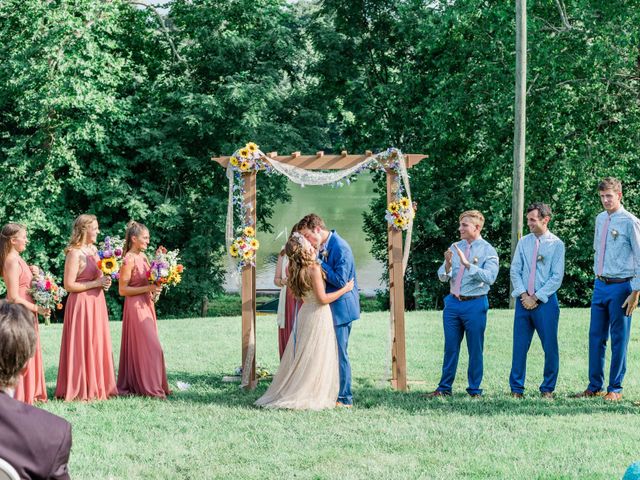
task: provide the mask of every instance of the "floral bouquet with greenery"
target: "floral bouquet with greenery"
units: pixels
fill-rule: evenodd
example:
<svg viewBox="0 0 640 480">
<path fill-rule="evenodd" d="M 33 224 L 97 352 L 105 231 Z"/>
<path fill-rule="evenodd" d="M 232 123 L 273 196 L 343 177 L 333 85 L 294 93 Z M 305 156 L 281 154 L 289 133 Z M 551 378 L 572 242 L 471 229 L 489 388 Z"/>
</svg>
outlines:
<svg viewBox="0 0 640 480">
<path fill-rule="evenodd" d="M 150 269 L 148 273 L 148 278 L 150 282 L 162 287 L 164 290 L 177 285 L 181 282 L 181 278 L 184 267 L 180 262 L 179 249 L 168 251 L 164 246 L 159 246 L 154 257 L 150 263 Z M 154 302 L 158 299 L 154 297 Z"/>
<path fill-rule="evenodd" d="M 29 291 L 36 305 L 45 309 L 54 310 L 62 310 L 62 298 L 67 295 L 66 289 L 58 286 L 56 278 L 50 273 L 46 273 L 40 270 L 39 274 L 33 276 L 31 287 Z M 46 326 L 50 324 L 50 315 L 44 317 Z"/>
<path fill-rule="evenodd" d="M 100 259 L 98 262 L 98 267 L 105 275 L 109 275 L 113 280 L 117 280 L 119 277 L 119 272 L 122 262 L 124 243 L 119 237 L 111 237 L 107 236 L 99 245 L 98 252 Z"/>
</svg>

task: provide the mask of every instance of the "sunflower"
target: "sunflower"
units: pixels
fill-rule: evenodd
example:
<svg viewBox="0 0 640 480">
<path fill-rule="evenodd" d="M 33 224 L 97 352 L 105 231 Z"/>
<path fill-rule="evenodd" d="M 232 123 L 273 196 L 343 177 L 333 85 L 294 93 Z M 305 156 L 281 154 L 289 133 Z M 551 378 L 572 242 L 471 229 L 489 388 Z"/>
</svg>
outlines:
<svg viewBox="0 0 640 480">
<path fill-rule="evenodd" d="M 395 227 L 396 226 L 401 228 L 404 224 L 404 219 L 400 217 L 399 217 L 394 220 Z"/>
<path fill-rule="evenodd" d="M 399 201 L 401 207 L 405 209 L 409 207 L 410 203 L 408 198 L 404 197 Z"/>
<path fill-rule="evenodd" d="M 249 162 L 245 161 L 243 161 L 240 165 L 240 170 L 243 172 L 245 172 L 249 170 L 250 166 Z"/>
<path fill-rule="evenodd" d="M 237 257 L 239 252 L 238 247 L 234 244 L 229 248 L 229 252 L 232 257 Z"/>
<path fill-rule="evenodd" d="M 237 157 L 233 156 L 230 159 L 230 164 L 235 167 L 237 167 L 239 165 L 239 161 L 238 161 Z"/>
<path fill-rule="evenodd" d="M 248 250 L 243 253 L 243 259 L 247 260 L 253 257 L 253 255 L 254 255 L 252 250 Z"/>
<path fill-rule="evenodd" d="M 250 246 L 255 250 L 256 250 L 259 248 L 260 244 L 258 240 L 254 238 L 249 241 Z"/>
<path fill-rule="evenodd" d="M 256 236 L 255 235 L 255 231 L 253 227 L 252 226 L 249 226 L 245 227 L 243 232 L 245 236 L 250 237 Z"/>
<path fill-rule="evenodd" d="M 246 146 L 245 148 L 249 150 L 252 154 L 253 153 L 258 150 L 259 146 L 252 142 L 249 142 Z"/>
<path fill-rule="evenodd" d="M 244 148 L 240 150 L 239 151 L 240 156 L 244 158 L 248 157 L 250 152 L 249 153 L 249 149 L 245 147 L 246 148 Z"/>
<path fill-rule="evenodd" d="M 399 208 L 399 205 L 395 202 L 391 202 L 388 206 L 388 211 L 392 213 L 394 213 L 398 212 Z"/>
<path fill-rule="evenodd" d="M 100 260 L 98 263 L 98 266 L 105 275 L 109 275 L 115 272 L 118 266 L 115 257 L 111 257 Z"/>
</svg>

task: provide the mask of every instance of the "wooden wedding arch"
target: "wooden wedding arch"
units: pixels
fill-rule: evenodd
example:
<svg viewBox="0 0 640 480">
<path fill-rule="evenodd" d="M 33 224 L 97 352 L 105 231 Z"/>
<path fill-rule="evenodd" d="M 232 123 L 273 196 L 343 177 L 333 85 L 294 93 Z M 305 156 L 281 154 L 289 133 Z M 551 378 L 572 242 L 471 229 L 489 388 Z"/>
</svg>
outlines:
<svg viewBox="0 0 640 480">
<path fill-rule="evenodd" d="M 407 385 L 404 309 L 405 310 L 402 231 L 395 229 L 388 225 L 388 257 L 390 300 L 390 314 L 393 321 L 392 330 L 391 361 L 391 384 L 394 389 L 406 391 Z M 354 166 L 373 156 L 372 151 L 367 151 L 363 154 L 349 154 L 344 150 L 338 155 L 326 155 L 321 151 L 313 155 L 302 155 L 299 151 L 287 156 L 278 156 L 276 152 L 267 153 L 265 161 L 273 159 L 281 163 L 309 170 L 343 170 Z M 256 266 L 246 265 L 242 270 L 241 296 L 242 300 L 242 365 L 246 366 L 252 338 L 255 333 L 256 311 Z M 244 204 L 253 206 L 245 211 L 250 224 L 256 225 L 256 171 L 241 173 L 244 181 Z M 394 185 L 399 181 L 397 171 L 386 168 L 387 188 L 387 202 L 395 201 Z M 245 388 L 254 389 L 257 384 L 255 354 L 255 343 L 251 361 L 249 381 Z M 403 154 L 407 170 L 429 156 L 421 154 Z M 226 169 L 232 156 L 211 158 Z"/>
</svg>

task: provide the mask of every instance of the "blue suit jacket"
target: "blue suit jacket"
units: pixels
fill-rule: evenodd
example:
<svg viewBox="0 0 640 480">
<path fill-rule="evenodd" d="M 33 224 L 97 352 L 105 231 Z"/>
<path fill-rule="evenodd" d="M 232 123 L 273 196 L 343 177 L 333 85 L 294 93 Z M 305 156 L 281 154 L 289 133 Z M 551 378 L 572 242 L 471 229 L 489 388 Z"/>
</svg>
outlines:
<svg viewBox="0 0 640 480">
<path fill-rule="evenodd" d="M 360 318 L 360 308 L 359 297 L 354 258 L 349 244 L 332 229 L 332 234 L 326 247 L 326 256 L 322 251 L 320 255 L 321 265 L 326 275 L 326 292 L 329 293 L 337 291 L 345 285 L 349 280 L 354 279 L 355 283 L 353 290 L 343 295 L 337 300 L 330 304 L 334 323 L 337 326 L 347 324 Z"/>
</svg>

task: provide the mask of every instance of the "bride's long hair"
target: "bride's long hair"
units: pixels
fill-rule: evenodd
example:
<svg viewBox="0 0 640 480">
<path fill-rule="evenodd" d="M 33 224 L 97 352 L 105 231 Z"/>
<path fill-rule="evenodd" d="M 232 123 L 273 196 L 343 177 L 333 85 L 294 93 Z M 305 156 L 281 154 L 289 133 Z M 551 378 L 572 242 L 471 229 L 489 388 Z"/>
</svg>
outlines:
<svg viewBox="0 0 640 480">
<path fill-rule="evenodd" d="M 317 261 L 314 250 L 304 249 L 307 242 L 301 234 L 297 232 L 293 232 L 289 238 L 285 247 L 285 252 L 289 260 L 288 271 L 289 269 L 288 282 L 288 286 L 296 298 L 300 298 L 304 297 L 304 295 L 312 290 L 312 282 L 310 273 L 308 267 Z"/>
</svg>

